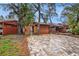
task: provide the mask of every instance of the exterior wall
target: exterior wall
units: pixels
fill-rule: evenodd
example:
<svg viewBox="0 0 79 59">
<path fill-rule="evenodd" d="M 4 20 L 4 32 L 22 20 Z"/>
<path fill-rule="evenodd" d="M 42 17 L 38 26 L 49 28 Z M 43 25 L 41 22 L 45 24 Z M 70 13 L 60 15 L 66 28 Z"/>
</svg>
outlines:
<svg viewBox="0 0 79 59">
<path fill-rule="evenodd" d="M 38 27 L 36 26 L 32 26 L 33 30 L 33 33 L 36 34 L 38 33 Z"/>
<path fill-rule="evenodd" d="M 8 25 L 4 25 L 3 28 L 3 32 L 4 36 L 6 34 L 17 34 L 18 29 L 17 26 Z"/>
<path fill-rule="evenodd" d="M 0 25 L 3 25 L 1 26 L 0 27 L 0 34 L 6 35 L 7 34 L 17 34 L 18 30 L 18 26 L 17 21 L 13 20 L 15 21 L 11 20 L 13 21 L 0 21 Z"/>
<path fill-rule="evenodd" d="M 66 29 L 67 31 L 67 26 L 61 26 L 63 27 L 59 26 L 55 26 L 51 28 L 50 32 L 53 33 L 66 33 L 67 32 Z"/>
<path fill-rule="evenodd" d="M 65 26 L 61 31 L 62 33 L 66 33 L 67 31 L 66 32 L 67 28 Z"/>
<path fill-rule="evenodd" d="M 50 33 L 56 33 L 56 28 L 51 28 L 50 26 Z"/>
<path fill-rule="evenodd" d="M 63 26 L 57 30 L 56 26 L 52 27 L 51 28 L 49 24 L 40 24 L 40 29 L 39 33 L 38 32 L 38 23 L 34 23 L 30 28 L 30 26 L 26 26 L 23 30 L 24 33 L 28 34 L 29 33 L 30 35 L 31 29 L 32 27 L 32 33 L 35 34 L 45 34 L 53 33 L 57 33 L 61 32 L 62 33 L 66 33 L 67 27 L 68 26 Z M 58 27 L 60 27 L 59 25 Z"/>
<path fill-rule="evenodd" d="M 49 32 L 49 25 L 40 25 L 40 29 L 39 33 L 42 34 L 48 34 Z M 33 29 L 34 34 L 38 34 L 38 26 L 34 26 L 34 31 Z"/>
<path fill-rule="evenodd" d="M 47 25 L 41 25 L 40 28 L 40 34 L 48 34 L 49 32 L 49 26 Z"/>
<path fill-rule="evenodd" d="M 25 26 L 23 29 L 24 34 L 30 34 L 31 32 L 31 27 L 32 29 L 32 33 L 34 34 L 38 34 L 38 27 L 37 25 L 32 25 L 34 26 L 29 27 L 31 26 Z M 42 34 L 48 34 L 49 32 L 49 25 L 40 25 L 40 32 L 39 33 Z"/>
<path fill-rule="evenodd" d="M 3 25 L 4 24 L 0 23 L 0 33 L 2 36 L 3 29 Z"/>
</svg>

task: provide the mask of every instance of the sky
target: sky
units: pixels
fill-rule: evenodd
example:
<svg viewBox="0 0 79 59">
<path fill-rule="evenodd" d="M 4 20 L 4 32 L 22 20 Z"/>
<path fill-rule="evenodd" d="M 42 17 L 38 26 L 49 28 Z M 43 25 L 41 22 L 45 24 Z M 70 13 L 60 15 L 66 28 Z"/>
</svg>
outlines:
<svg viewBox="0 0 79 59">
<path fill-rule="evenodd" d="M 0 9 L 0 17 L 1 15 L 5 17 L 6 16 L 10 13 L 6 11 L 1 8 Z"/>
<path fill-rule="evenodd" d="M 64 7 L 62 6 L 56 6 L 56 11 L 58 15 L 58 16 L 53 18 L 52 21 L 54 23 L 61 23 L 60 19 L 61 15 L 61 13 Z M 6 11 L 4 11 L 1 7 L 0 10 L 0 15 L 3 15 L 4 17 L 8 15 L 10 13 Z"/>
<path fill-rule="evenodd" d="M 52 22 L 57 23 L 61 23 L 60 19 L 61 15 L 61 13 L 64 8 L 63 6 L 56 6 L 56 11 L 58 15 L 58 16 L 53 18 L 52 21 Z"/>
</svg>

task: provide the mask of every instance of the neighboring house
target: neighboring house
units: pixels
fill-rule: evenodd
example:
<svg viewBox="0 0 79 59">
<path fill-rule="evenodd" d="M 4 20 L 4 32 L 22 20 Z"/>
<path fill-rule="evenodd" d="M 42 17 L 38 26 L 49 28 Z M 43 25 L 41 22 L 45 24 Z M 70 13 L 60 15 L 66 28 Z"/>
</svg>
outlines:
<svg viewBox="0 0 79 59">
<path fill-rule="evenodd" d="M 4 35 L 9 34 L 17 34 L 18 29 L 17 25 L 18 27 L 17 21 L 15 20 L 1 20 L 0 23 L 0 34 Z"/>
</svg>

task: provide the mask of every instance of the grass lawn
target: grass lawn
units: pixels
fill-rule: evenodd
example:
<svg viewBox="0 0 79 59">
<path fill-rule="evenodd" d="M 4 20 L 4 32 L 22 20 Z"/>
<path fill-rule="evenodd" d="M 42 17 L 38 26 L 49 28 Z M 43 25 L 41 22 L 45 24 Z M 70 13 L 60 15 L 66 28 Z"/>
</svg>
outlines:
<svg viewBox="0 0 79 59">
<path fill-rule="evenodd" d="M 23 35 L 7 35 L 1 36 L 0 34 L 0 56 L 24 56 L 25 54 L 25 56 L 29 55 L 28 47 L 26 39 L 24 40 L 23 41 L 24 37 Z"/>
<path fill-rule="evenodd" d="M 17 48 L 17 47 L 11 40 L 7 39 L 5 40 L 0 40 L 0 56 L 15 56 L 19 54 L 19 48 Z"/>
<path fill-rule="evenodd" d="M 20 48 L 18 47 L 19 45 L 17 41 L 13 40 L 12 41 L 9 37 L 12 37 L 10 35 L 6 37 L 8 37 L 8 38 L 4 38 L 4 36 L 0 36 L 0 56 L 15 56 L 20 55 Z"/>
</svg>

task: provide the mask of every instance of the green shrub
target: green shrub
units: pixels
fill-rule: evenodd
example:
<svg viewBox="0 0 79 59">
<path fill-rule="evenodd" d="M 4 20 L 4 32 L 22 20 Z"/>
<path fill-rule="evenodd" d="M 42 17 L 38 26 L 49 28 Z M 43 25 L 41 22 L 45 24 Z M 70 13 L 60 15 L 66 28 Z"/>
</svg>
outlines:
<svg viewBox="0 0 79 59">
<path fill-rule="evenodd" d="M 69 32 L 71 32 L 73 34 L 79 34 L 79 27 L 77 26 L 73 27 L 75 28 L 71 27 L 70 26 Z"/>
</svg>

